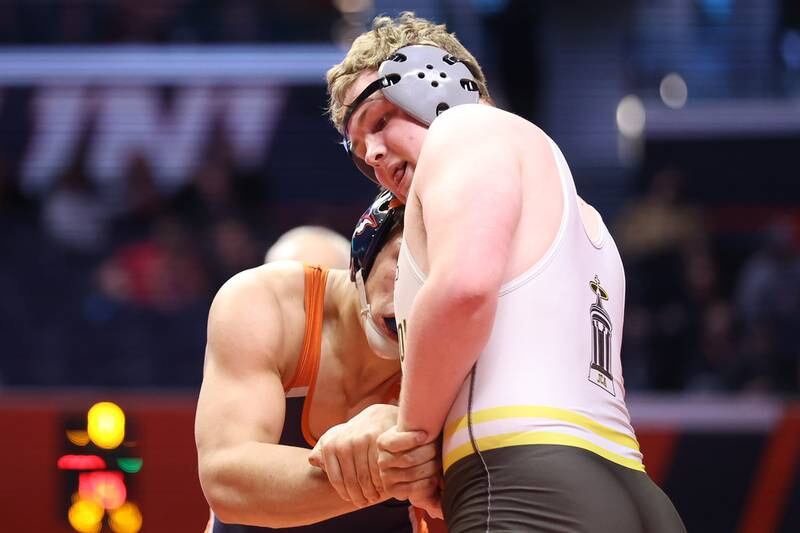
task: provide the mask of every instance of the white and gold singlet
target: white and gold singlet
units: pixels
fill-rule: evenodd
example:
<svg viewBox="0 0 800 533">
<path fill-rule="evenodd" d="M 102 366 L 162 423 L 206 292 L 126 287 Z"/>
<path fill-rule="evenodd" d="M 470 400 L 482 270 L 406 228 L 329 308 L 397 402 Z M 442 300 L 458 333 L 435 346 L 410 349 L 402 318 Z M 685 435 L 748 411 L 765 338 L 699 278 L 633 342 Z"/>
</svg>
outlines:
<svg viewBox="0 0 800 533">
<path fill-rule="evenodd" d="M 559 148 L 549 140 L 562 184 L 563 214 L 557 235 L 545 255 L 530 269 L 501 287 L 495 321 L 488 342 L 478 357 L 472 403 L 468 406 L 470 379 L 465 380 L 448 415 L 444 430 L 443 459 L 445 471 L 458 460 L 475 452 L 468 430 L 467 414 L 470 409 L 475 443 L 480 451 L 519 445 L 552 444 L 582 448 L 628 468 L 644 471 L 642 458 L 625 403 L 625 392 L 620 360 L 625 294 L 624 270 L 617 247 L 602 221 L 598 239 L 592 242 L 581 220 L 575 187 L 570 170 Z M 398 263 L 398 277 L 395 287 L 395 310 L 402 335 L 411 305 L 425 279 L 403 240 Z"/>
</svg>

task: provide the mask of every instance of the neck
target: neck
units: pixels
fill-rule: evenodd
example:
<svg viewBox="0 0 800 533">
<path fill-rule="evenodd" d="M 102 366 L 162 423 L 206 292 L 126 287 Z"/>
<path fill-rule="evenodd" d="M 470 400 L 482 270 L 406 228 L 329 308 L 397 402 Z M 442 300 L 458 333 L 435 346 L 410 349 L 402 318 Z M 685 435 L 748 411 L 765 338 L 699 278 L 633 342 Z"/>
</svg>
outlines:
<svg viewBox="0 0 800 533">
<path fill-rule="evenodd" d="M 399 360 L 384 360 L 374 353 L 367 342 L 360 318 L 360 306 L 357 289 L 350 280 L 348 270 L 329 270 L 325 299 L 326 303 L 326 314 L 335 317 L 336 323 L 333 329 L 334 335 L 329 339 L 334 342 L 331 351 L 341 363 L 343 370 L 343 381 L 347 391 L 366 393 L 398 378 L 400 374 Z"/>
</svg>

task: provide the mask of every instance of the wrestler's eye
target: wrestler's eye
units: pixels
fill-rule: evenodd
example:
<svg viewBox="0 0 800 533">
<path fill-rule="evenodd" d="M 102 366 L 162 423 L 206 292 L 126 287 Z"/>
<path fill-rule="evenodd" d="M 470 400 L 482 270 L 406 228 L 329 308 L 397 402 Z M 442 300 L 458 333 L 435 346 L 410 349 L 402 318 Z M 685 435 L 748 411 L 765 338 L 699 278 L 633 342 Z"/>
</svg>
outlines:
<svg viewBox="0 0 800 533">
<path fill-rule="evenodd" d="M 373 133 L 375 133 L 380 131 L 384 129 L 388 121 L 388 114 L 384 114 L 380 116 L 380 117 L 375 123 L 373 127 Z"/>
</svg>

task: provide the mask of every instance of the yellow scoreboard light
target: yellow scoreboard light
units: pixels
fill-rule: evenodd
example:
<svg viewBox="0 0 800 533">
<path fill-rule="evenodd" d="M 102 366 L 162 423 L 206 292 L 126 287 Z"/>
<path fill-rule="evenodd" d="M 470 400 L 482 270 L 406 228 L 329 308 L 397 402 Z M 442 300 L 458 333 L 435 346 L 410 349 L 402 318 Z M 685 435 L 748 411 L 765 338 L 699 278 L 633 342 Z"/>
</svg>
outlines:
<svg viewBox="0 0 800 533">
<path fill-rule="evenodd" d="M 112 530 L 116 533 L 136 533 L 141 529 L 143 522 L 143 517 L 137 505 L 132 502 L 127 502 L 116 509 L 110 511 L 109 524 Z"/>
<path fill-rule="evenodd" d="M 88 435 L 92 442 L 99 447 L 105 449 L 115 449 L 124 441 L 125 435 L 125 417 L 124 413 L 120 407 L 112 402 L 101 402 L 95 404 L 89 409 L 87 419 L 87 429 Z"/>
<path fill-rule="evenodd" d="M 126 415 L 119 406 L 111 402 L 100 402 L 93 405 L 85 415 L 71 414 L 65 425 L 65 453 L 57 460 L 57 468 L 62 471 L 66 481 L 67 519 L 73 530 L 79 533 L 137 533 L 141 530 L 143 521 L 142 513 L 137 504 L 130 500 L 130 483 L 135 484 L 135 477 L 144 465 L 141 457 L 136 457 L 137 444 L 135 438 L 126 440 Z"/>
<path fill-rule="evenodd" d="M 68 511 L 68 519 L 70 524 L 74 530 L 80 533 L 97 533 L 101 531 L 102 527 L 102 522 L 105 512 L 104 508 L 97 502 L 78 498 L 70 507 Z"/>
</svg>

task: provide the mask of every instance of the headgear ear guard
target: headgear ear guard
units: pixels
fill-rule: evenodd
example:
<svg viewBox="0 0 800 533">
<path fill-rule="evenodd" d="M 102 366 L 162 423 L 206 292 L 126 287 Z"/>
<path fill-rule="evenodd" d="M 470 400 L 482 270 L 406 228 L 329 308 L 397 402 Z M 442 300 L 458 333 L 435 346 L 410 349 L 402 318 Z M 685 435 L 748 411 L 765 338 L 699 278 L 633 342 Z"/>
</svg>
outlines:
<svg viewBox="0 0 800 533">
<path fill-rule="evenodd" d="M 440 48 L 432 45 L 409 45 L 399 49 L 379 66 L 379 78 L 368 85 L 349 105 L 343 121 L 343 146 L 356 165 L 368 178 L 377 183 L 373 168 L 353 152 L 348 132 L 350 118 L 359 106 L 370 96 L 381 89 L 386 99 L 393 103 L 424 124 L 429 126 L 437 116 L 451 107 L 469 103 L 477 103 L 480 97 L 478 85 L 473 75 L 464 63 Z"/>
<path fill-rule="evenodd" d="M 360 313 L 366 336 L 371 347 L 381 358 L 394 359 L 399 358 L 399 348 L 396 340 L 386 336 L 376 323 L 367 300 L 365 282 L 370 273 L 376 257 L 385 244 L 393 228 L 402 220 L 404 208 L 389 191 L 382 191 L 360 218 L 352 236 L 350 275 L 358 290 L 361 309 Z"/>
</svg>

